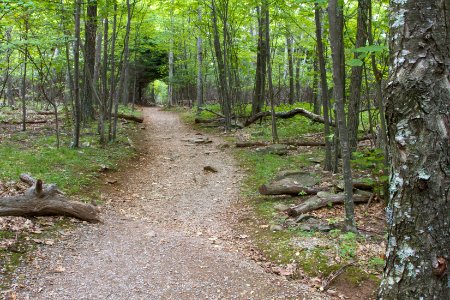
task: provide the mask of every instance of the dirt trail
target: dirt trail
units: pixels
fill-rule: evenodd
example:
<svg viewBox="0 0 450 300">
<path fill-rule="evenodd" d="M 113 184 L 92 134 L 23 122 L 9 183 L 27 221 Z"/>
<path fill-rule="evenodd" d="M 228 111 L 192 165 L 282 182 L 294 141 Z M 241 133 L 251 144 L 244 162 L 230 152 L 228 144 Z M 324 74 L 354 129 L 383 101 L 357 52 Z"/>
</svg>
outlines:
<svg viewBox="0 0 450 300">
<path fill-rule="evenodd" d="M 185 139 L 196 138 L 196 133 L 182 124 L 177 114 L 161 111 L 156 108 L 146 108 L 144 112 L 146 129 L 141 131 L 142 139 L 139 144 L 145 154 L 132 166 L 136 169 L 119 173 L 117 187 L 103 196 L 109 205 L 103 216 L 104 223 L 99 225 L 83 225 L 55 245 L 38 251 L 38 256 L 32 264 L 23 268 L 24 286 L 18 292 L 18 299 L 282 299 L 286 298 L 305 299 L 323 299 L 323 297 L 311 295 L 306 296 L 306 287 L 285 280 L 281 277 L 266 273 L 255 263 L 237 251 L 233 241 L 235 236 L 227 223 L 226 212 L 238 199 L 239 182 L 242 177 L 229 154 L 218 149 L 221 138 L 210 136 L 214 143 L 193 146 Z M 207 165 L 214 166 L 218 173 L 206 173 L 202 168 Z"/>
</svg>

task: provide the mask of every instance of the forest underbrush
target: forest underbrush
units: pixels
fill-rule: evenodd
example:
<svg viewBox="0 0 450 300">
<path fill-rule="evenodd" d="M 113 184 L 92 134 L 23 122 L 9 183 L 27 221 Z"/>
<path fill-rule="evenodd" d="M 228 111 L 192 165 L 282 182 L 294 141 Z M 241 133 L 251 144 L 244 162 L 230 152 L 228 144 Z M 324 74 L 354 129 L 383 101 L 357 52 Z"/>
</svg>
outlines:
<svg viewBox="0 0 450 300">
<path fill-rule="evenodd" d="M 227 134 L 228 146 L 234 148 L 235 156 L 247 175 L 241 186 L 241 193 L 247 208 L 235 207 L 243 212 L 236 230 L 243 231 L 250 241 L 248 247 L 250 256 L 270 272 L 306 283 L 313 288 L 346 299 L 371 299 L 375 297 L 385 262 L 384 257 L 386 236 L 384 186 L 387 179 L 383 173 L 383 158 L 382 151 L 374 147 L 372 141 L 364 139 L 364 128 L 360 131 L 361 138 L 357 152 L 353 153 L 352 168 L 354 181 L 361 182 L 371 187 L 369 202 L 355 205 L 355 216 L 358 233 L 346 232 L 344 228 L 344 205 L 329 203 L 325 206 L 300 215 L 292 216 L 290 210 L 314 196 L 301 193 L 297 195 L 262 195 L 259 191 L 261 186 L 269 183 L 280 174 L 288 172 L 301 172 L 312 176 L 317 180 L 313 188 L 333 194 L 343 191 L 342 174 L 323 171 L 324 147 L 312 146 L 295 146 L 295 142 L 323 142 L 323 125 L 311 121 L 301 116 L 276 121 L 280 141 L 285 147 L 271 148 L 272 140 L 270 118 Z M 218 117 L 210 111 L 217 111 L 218 106 L 211 105 L 195 117 L 204 120 Z M 224 129 L 219 125 L 214 127 L 208 123 L 197 122 L 196 126 L 201 130 Z M 189 123 L 195 121 L 194 112 L 188 112 L 185 118 Z M 238 142 L 250 142 L 251 147 L 236 147 Z M 276 108 L 277 111 L 286 111 L 293 108 L 285 105 Z M 296 106 L 311 110 L 311 105 L 303 103 Z"/>
<path fill-rule="evenodd" d="M 103 184 L 111 184 L 107 179 L 107 173 L 114 172 L 123 162 L 132 158 L 136 153 L 131 138 L 141 129 L 133 123 L 122 120 L 118 125 L 117 142 L 100 145 L 95 124 L 85 124 L 82 129 L 80 148 L 71 148 L 71 141 L 72 135 L 69 114 L 61 113 L 58 120 L 60 140 L 58 147 L 55 132 L 56 125 L 54 114 L 40 105 L 30 106 L 27 113 L 27 130 L 22 132 L 21 115 L 21 110 L 7 105 L 0 108 L 0 197 L 14 196 L 23 193 L 29 186 L 25 183 L 20 181 L 19 176 L 25 173 L 37 179 L 42 179 L 44 183 L 55 184 L 66 196 L 81 201 L 102 204 L 102 200 L 99 187 Z M 15 284 L 11 275 L 19 264 L 28 260 L 31 255 L 39 255 L 36 251 L 39 245 L 52 245 L 58 237 L 69 234 L 79 220 L 56 216 L 54 217 L 34 217 L 30 218 L 16 217 L 0 217 L 0 288 L 5 289 Z M 140 112 L 126 107 L 120 107 L 120 113 L 139 116 Z"/>
</svg>

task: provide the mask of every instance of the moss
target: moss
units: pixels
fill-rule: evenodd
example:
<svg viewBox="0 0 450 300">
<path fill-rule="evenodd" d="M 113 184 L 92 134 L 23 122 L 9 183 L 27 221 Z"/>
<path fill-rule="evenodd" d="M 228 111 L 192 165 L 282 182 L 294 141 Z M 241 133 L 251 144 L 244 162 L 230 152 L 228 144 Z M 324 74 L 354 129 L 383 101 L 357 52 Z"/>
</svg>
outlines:
<svg viewBox="0 0 450 300">
<path fill-rule="evenodd" d="M 358 286 L 364 282 L 372 279 L 372 278 L 369 274 L 365 272 L 360 268 L 356 266 L 351 266 L 347 268 L 342 276 L 344 280 L 354 285 L 355 287 Z"/>
</svg>

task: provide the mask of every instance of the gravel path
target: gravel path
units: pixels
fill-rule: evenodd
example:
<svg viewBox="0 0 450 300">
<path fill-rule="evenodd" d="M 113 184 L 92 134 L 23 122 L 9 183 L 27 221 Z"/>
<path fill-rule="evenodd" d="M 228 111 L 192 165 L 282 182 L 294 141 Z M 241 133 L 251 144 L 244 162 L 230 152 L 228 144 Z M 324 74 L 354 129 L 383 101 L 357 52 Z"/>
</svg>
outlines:
<svg viewBox="0 0 450 300">
<path fill-rule="evenodd" d="M 144 154 L 126 170 L 112 175 L 117 177 L 118 183 L 102 196 L 108 205 L 103 215 L 104 223 L 97 225 L 84 224 L 52 246 L 38 250 L 34 261 L 22 269 L 23 286 L 17 291 L 19 299 L 323 299 L 323 296 L 307 295 L 307 288 L 298 283 L 287 281 L 282 277 L 264 272 L 261 267 L 237 250 L 236 237 L 227 221 L 231 205 L 239 201 L 239 183 L 242 177 L 231 156 L 217 146 L 223 142 L 219 137 L 207 136 L 213 142 L 209 144 L 193 145 L 189 140 L 202 137 L 181 123 L 177 114 L 161 111 L 157 108 L 144 108 L 145 130 L 140 131 L 142 138 L 138 146 Z M 216 169 L 217 173 L 204 171 L 203 167 L 208 165 Z"/>
</svg>

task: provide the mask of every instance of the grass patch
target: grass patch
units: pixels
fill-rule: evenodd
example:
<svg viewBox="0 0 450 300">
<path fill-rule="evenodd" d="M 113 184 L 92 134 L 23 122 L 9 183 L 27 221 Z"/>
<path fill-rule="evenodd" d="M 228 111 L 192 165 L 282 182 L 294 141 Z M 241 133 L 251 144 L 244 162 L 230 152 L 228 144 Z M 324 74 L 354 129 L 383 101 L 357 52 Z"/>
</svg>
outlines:
<svg viewBox="0 0 450 300">
<path fill-rule="evenodd" d="M 18 180 L 20 174 L 27 173 L 48 183 L 56 183 L 61 190 L 70 195 L 82 193 L 98 182 L 98 172 L 102 165 L 106 165 L 110 169 L 114 170 L 120 162 L 135 154 L 135 150 L 129 145 L 128 136 L 133 136 L 137 130 L 134 124 L 119 125 L 118 126 L 117 142 L 103 146 L 99 145 L 96 124 L 83 128 L 80 141 L 81 148 L 75 149 L 70 147 L 71 139 L 71 132 L 61 131 L 61 147 L 57 150 L 55 135 L 45 130 L 40 131 L 12 132 L 0 146 L 0 181 Z M 131 113 L 131 109 L 122 107 L 121 112 Z M 137 116 L 142 112 L 134 111 Z"/>
</svg>

